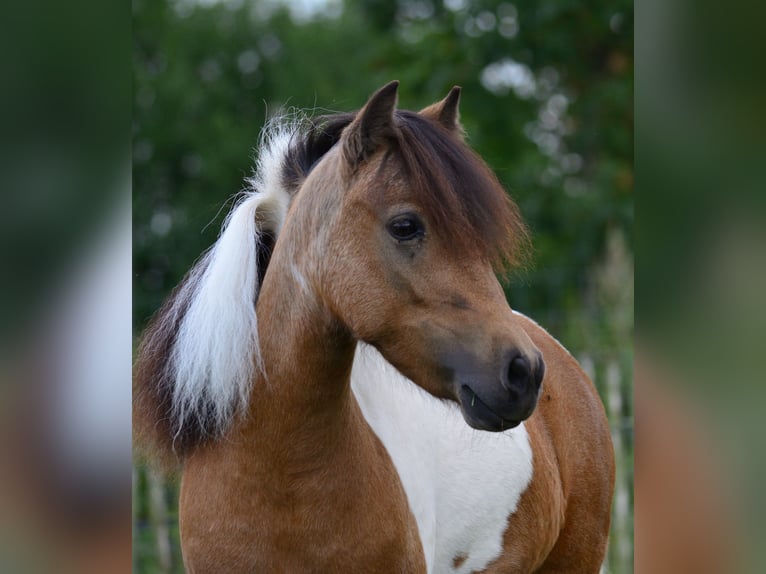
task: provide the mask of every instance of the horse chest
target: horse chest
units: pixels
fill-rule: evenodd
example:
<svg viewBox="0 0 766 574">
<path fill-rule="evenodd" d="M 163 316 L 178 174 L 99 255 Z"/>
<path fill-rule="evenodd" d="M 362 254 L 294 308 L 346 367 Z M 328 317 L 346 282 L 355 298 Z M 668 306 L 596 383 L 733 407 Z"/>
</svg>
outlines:
<svg viewBox="0 0 766 574">
<path fill-rule="evenodd" d="M 185 565 L 189 572 L 323 572 L 347 572 L 351 563 L 357 571 L 372 574 L 398 572 L 405 574 L 421 574 L 426 570 L 417 535 L 417 528 L 407 506 L 406 499 L 393 468 L 377 468 L 372 475 L 359 471 L 358 467 L 333 458 L 328 465 L 297 473 L 268 470 L 258 462 L 240 460 L 232 445 L 232 452 L 222 447 L 199 451 L 188 459 L 181 489 L 179 515 Z M 353 460 L 360 460 L 350 447 L 338 449 Z M 372 441 L 378 440 L 369 432 Z"/>
<path fill-rule="evenodd" d="M 354 393 L 368 422 L 388 450 L 407 494 L 410 507 L 416 519 L 429 573 L 467 573 L 481 571 L 503 553 L 503 536 L 508 526 L 509 517 L 516 511 L 520 498 L 532 479 L 532 452 L 524 425 L 503 433 L 482 433 L 469 428 L 456 408 L 427 395 L 401 376 L 372 349 L 361 345 L 355 360 L 351 383 Z"/>
</svg>

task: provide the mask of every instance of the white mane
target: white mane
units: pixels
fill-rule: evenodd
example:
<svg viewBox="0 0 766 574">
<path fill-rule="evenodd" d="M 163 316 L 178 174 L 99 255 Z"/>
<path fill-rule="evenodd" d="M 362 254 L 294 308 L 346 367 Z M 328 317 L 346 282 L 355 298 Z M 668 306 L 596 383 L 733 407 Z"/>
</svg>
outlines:
<svg viewBox="0 0 766 574">
<path fill-rule="evenodd" d="M 279 117 L 269 122 L 261 135 L 254 174 L 246 180 L 248 187 L 235 204 L 224 223 L 218 240 L 191 270 L 165 319 L 167 328 L 177 324 L 177 332 L 165 370 L 172 389 L 172 412 L 176 437 L 190 422 L 208 434 L 218 434 L 226 429 L 234 417 L 248 402 L 253 378 L 261 364 L 255 304 L 259 288 L 258 253 L 264 231 L 278 235 L 286 216 L 291 197 L 282 181 L 282 165 L 292 139 L 299 129 L 299 122 Z"/>
</svg>

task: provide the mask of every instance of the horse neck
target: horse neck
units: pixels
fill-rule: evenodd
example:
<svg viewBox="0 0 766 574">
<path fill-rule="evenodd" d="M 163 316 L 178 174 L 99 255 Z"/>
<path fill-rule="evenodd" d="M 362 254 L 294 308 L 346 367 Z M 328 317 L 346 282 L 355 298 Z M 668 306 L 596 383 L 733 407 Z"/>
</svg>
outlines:
<svg viewBox="0 0 766 574">
<path fill-rule="evenodd" d="M 248 484 L 238 483 L 236 500 L 255 500 L 262 513 L 257 516 L 260 531 L 268 539 L 267 524 L 277 533 L 287 529 L 303 555 L 313 555 L 327 571 L 340 571 L 350 563 L 361 564 L 363 571 L 417 573 L 426 571 L 416 523 L 397 473 L 387 451 L 367 423 L 349 385 L 356 341 L 321 305 L 300 296 L 292 271 L 276 265 L 267 273 L 257 307 L 264 371 L 255 382 L 248 415 L 226 448 L 236 445 L 236 469 L 228 475 L 241 482 L 247 476 Z M 261 551 L 264 558 L 283 565 L 294 550 L 288 549 L 284 555 L 266 543 Z M 344 548 L 339 565 L 322 557 L 327 548 Z M 231 464 L 232 458 L 224 455 L 224 464 Z M 323 522 L 314 521 L 319 513 Z M 317 523 L 321 528 L 306 528 Z"/>
<path fill-rule="evenodd" d="M 290 454 L 300 456 L 298 445 L 315 456 L 336 446 L 339 441 L 362 433 L 368 429 L 350 389 L 350 377 L 356 344 L 348 329 L 337 320 L 311 288 L 302 270 L 314 266 L 307 261 L 322 261 L 321 246 L 327 238 L 308 237 L 306 230 L 317 229 L 320 234 L 327 234 L 327 226 L 317 225 L 316 213 L 337 213 L 340 198 L 336 191 L 342 185 L 334 180 L 337 170 L 331 170 L 331 176 L 311 185 L 315 188 L 311 194 L 299 196 L 294 201 L 293 216 L 283 227 L 261 287 L 257 307 L 263 371 L 255 382 L 251 398 L 249 419 L 254 425 L 253 432 L 264 433 L 265 428 L 281 438 L 279 448 L 284 450 L 286 444 L 295 445 Z M 297 436 L 300 440 L 286 443 L 284 439 Z"/>
<path fill-rule="evenodd" d="M 359 432 L 363 422 L 355 417 L 358 408 L 350 390 L 350 376 L 356 343 L 349 333 L 318 304 L 305 298 L 290 268 L 277 264 L 270 267 L 260 294 L 257 308 L 263 370 L 256 376 L 247 419 L 258 444 L 262 444 L 264 435 L 273 437 L 281 458 L 309 456 L 315 460 L 325 451 L 331 451 L 345 435 Z"/>
</svg>

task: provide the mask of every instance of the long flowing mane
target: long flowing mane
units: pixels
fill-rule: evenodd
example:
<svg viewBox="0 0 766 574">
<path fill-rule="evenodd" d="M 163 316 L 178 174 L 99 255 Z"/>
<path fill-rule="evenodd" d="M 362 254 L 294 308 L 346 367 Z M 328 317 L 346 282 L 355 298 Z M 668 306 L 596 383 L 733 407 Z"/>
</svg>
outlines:
<svg viewBox="0 0 766 574">
<path fill-rule="evenodd" d="M 340 139 L 344 129 L 356 118 L 356 113 L 333 114 L 308 119 L 294 113 L 269 121 L 261 136 L 255 171 L 224 223 L 219 239 L 197 262 L 150 322 L 140 342 L 134 373 L 134 427 L 138 443 L 148 446 L 149 456 L 170 468 L 201 442 L 220 437 L 248 404 L 253 379 L 261 365 L 255 302 L 276 241 L 293 196 L 299 192 L 308 174 Z M 395 161 L 432 220 L 435 232 L 468 257 L 484 257 L 500 270 L 523 259 L 528 237 L 516 207 L 485 163 L 468 148 L 463 141 L 434 121 L 413 112 L 396 111 L 397 129 L 383 161 Z"/>
<path fill-rule="evenodd" d="M 263 130 L 256 154 L 256 168 L 225 221 L 217 242 L 199 259 L 151 320 L 139 344 L 133 382 L 134 426 L 137 441 L 160 466 L 170 469 L 197 445 L 224 433 L 249 400 L 252 379 L 261 366 L 255 305 L 261 284 L 292 196 L 316 163 L 335 143 L 343 126 L 332 136 L 295 112 L 272 119 Z"/>
</svg>

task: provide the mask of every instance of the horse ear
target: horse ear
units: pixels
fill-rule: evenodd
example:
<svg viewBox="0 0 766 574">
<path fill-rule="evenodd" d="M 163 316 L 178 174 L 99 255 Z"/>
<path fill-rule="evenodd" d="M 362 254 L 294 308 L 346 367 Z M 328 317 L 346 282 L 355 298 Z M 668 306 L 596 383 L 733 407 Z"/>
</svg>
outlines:
<svg viewBox="0 0 766 574">
<path fill-rule="evenodd" d="M 439 123 L 449 131 L 455 133 L 462 135 L 463 129 L 459 121 L 459 103 L 461 91 L 461 87 L 455 85 L 444 99 L 421 110 L 420 114 Z"/>
<path fill-rule="evenodd" d="M 381 88 L 372 95 L 366 104 L 358 113 L 356 117 L 344 132 L 344 154 L 350 165 L 355 166 L 369 156 L 387 139 L 393 136 L 395 132 L 394 121 L 394 112 L 396 108 L 399 81 L 392 81 Z"/>
</svg>

